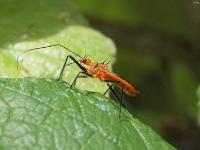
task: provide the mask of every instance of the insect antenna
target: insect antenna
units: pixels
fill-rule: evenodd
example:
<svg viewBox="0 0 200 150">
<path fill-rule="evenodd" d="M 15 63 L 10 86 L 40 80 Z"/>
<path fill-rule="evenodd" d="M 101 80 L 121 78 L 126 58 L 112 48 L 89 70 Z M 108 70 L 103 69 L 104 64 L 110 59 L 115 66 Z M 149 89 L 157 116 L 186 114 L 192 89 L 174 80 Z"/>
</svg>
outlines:
<svg viewBox="0 0 200 150">
<path fill-rule="evenodd" d="M 106 64 L 104 63 L 108 60 L 107 59 L 103 61 L 102 64 Z"/>
<path fill-rule="evenodd" d="M 25 56 L 25 53 L 35 50 L 43 49 L 51 47 L 59 46 L 72 53 L 82 59 L 82 57 L 68 48 L 60 44 L 53 44 L 51 45 L 40 47 L 35 48 L 27 50 L 17 57 L 17 69 L 18 71 L 19 60 L 22 56 L 23 57 L 24 54 Z M 21 59 L 20 63 L 22 61 Z"/>
<path fill-rule="evenodd" d="M 87 55 L 85 54 L 83 58 L 83 59 L 87 59 Z"/>
</svg>

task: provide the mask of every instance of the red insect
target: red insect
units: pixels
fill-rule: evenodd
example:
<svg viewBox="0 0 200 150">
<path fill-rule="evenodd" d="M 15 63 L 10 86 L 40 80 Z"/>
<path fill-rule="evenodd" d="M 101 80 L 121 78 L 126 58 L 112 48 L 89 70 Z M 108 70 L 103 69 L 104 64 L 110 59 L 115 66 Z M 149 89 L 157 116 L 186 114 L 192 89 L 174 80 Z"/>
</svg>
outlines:
<svg viewBox="0 0 200 150">
<path fill-rule="evenodd" d="M 84 58 L 74 52 L 66 47 L 59 44 L 56 44 L 52 45 L 36 48 L 25 51 L 23 54 L 29 52 L 33 50 L 41 49 L 50 47 L 59 46 L 81 58 L 80 60 L 76 60 L 73 56 L 69 55 L 66 58 L 59 76 L 58 80 L 61 80 L 66 66 L 70 65 L 75 63 L 82 71 L 79 72 L 72 83 L 70 88 L 71 88 L 75 85 L 77 78 L 84 77 L 92 77 L 100 79 L 102 81 L 107 83 L 108 87 L 108 88 L 104 94 L 105 95 L 110 89 L 112 93 L 113 93 L 120 103 L 120 113 L 121 111 L 121 105 L 124 106 L 122 102 L 124 92 L 127 94 L 132 96 L 140 92 L 139 91 L 139 90 L 129 82 L 124 79 L 118 75 L 114 73 L 111 72 L 108 67 L 108 63 L 105 61 L 101 63 L 95 62 L 85 57 Z M 115 92 L 112 87 L 114 85 L 115 85 L 121 88 L 121 96 L 119 99 L 119 97 Z M 67 64 L 67 62 L 69 58 L 74 62 Z M 17 61 L 17 65 L 18 67 L 19 58 L 18 56 Z M 81 75 L 82 73 L 82 77 Z"/>
<path fill-rule="evenodd" d="M 110 82 L 122 88 L 126 94 L 131 95 L 131 96 L 136 94 L 140 91 L 130 83 L 118 75 L 109 71 L 107 64 L 101 63 L 97 63 L 92 61 L 92 60 L 83 58 L 79 63 L 87 69 L 87 73 L 93 77 L 98 78 L 102 81 L 105 82 Z"/>
</svg>

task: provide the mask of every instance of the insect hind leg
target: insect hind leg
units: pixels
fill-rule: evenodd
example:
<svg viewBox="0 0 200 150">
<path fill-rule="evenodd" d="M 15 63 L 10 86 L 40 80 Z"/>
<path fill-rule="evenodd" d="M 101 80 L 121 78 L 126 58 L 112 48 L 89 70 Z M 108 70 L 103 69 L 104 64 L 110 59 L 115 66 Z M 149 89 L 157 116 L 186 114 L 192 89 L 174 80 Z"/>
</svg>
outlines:
<svg viewBox="0 0 200 150">
<path fill-rule="evenodd" d="M 93 77 L 91 75 L 86 72 L 82 71 L 80 72 L 79 72 L 72 83 L 70 87 L 71 89 L 74 85 L 75 86 L 77 79 L 80 78 Z M 82 76 L 79 75 L 83 74 L 82 75 Z"/>
<path fill-rule="evenodd" d="M 112 87 L 112 84 L 111 86 L 108 82 L 107 84 L 109 88 L 108 89 L 107 91 L 106 89 L 106 93 L 109 89 L 112 93 L 117 99 L 120 105 L 119 110 L 120 108 L 119 113 L 119 118 L 121 118 L 121 107 L 123 106 L 125 109 L 125 105 L 123 103 L 123 99 L 124 91 L 122 87 L 122 89 L 120 99 L 119 97 L 116 93 Z"/>
</svg>

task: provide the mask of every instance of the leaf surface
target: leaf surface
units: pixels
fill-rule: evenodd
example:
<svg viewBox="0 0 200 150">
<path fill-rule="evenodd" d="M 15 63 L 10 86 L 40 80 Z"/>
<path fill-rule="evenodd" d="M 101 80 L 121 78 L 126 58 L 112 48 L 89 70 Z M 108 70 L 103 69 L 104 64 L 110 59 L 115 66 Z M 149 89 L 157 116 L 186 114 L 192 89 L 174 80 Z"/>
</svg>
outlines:
<svg viewBox="0 0 200 150">
<path fill-rule="evenodd" d="M 134 118 L 124 109 L 122 109 L 121 119 L 118 117 L 119 113 L 119 105 L 113 102 L 109 99 L 98 93 L 83 91 L 76 89 L 69 89 L 69 84 L 65 82 L 59 82 L 53 79 L 22 78 L 24 79 L 0 79 L 0 147 L 3 149 L 21 149 L 73 149 L 117 149 L 154 150 L 158 149 L 161 150 L 170 149 L 168 150 L 175 149 L 158 136 L 155 132 L 138 120 Z"/>
</svg>

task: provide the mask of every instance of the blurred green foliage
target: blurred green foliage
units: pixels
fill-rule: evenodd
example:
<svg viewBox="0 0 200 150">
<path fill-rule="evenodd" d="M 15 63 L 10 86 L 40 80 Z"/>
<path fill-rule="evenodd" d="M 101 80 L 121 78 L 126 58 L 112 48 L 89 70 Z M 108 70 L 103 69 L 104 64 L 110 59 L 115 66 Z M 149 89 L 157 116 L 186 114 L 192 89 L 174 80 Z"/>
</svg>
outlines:
<svg viewBox="0 0 200 150">
<path fill-rule="evenodd" d="M 73 4 L 69 1 L 60 1 L 58 2 L 54 0 L 52 1 L 38 1 L 34 3 L 30 0 L 23 0 L 19 1 L 11 0 L 0 1 L 0 7 L 1 11 L 0 16 L 1 21 L 0 22 L 0 27 L 1 25 L 0 32 L 1 37 L 0 44 L 1 48 L 6 47 L 12 43 L 24 41 L 35 40 L 52 35 L 71 25 L 84 25 L 88 23 L 79 12 L 75 8 Z"/>
<path fill-rule="evenodd" d="M 189 16 L 185 8 L 186 5 L 189 5 L 187 0 L 158 0 L 151 1 L 145 0 L 109 0 L 84 0 L 86 1 L 79 0 L 75 0 L 79 6 L 80 10 L 89 16 L 113 23 L 123 24 L 131 26 L 141 25 L 142 26 L 148 26 L 154 29 L 170 32 L 177 33 L 186 34 L 190 33 L 189 29 L 191 25 L 189 21 Z"/>
<path fill-rule="evenodd" d="M 181 64 L 174 64 L 169 68 L 171 68 L 170 73 L 171 73 L 172 89 L 172 90 L 174 93 L 171 98 L 175 99 L 174 100 L 174 111 L 178 108 L 177 112 L 176 113 L 184 115 L 195 119 L 197 115 L 197 101 L 196 97 L 195 92 L 198 86 L 198 82 L 193 73 L 192 70 Z"/>
</svg>

